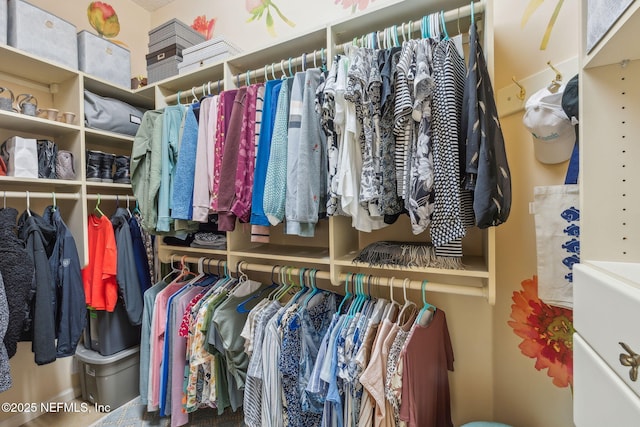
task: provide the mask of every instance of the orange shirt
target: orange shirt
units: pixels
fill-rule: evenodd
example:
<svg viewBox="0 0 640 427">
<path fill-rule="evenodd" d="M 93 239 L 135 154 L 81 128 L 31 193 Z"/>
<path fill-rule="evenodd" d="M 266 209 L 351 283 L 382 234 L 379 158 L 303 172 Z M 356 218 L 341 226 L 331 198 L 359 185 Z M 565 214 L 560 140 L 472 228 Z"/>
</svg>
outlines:
<svg viewBox="0 0 640 427">
<path fill-rule="evenodd" d="M 82 272 L 86 303 L 91 308 L 98 310 L 114 311 L 118 296 L 118 288 L 116 277 L 117 258 L 115 237 L 113 227 L 108 217 L 104 216 L 100 217 L 91 214 L 88 219 L 88 240 L 89 262 Z"/>
</svg>

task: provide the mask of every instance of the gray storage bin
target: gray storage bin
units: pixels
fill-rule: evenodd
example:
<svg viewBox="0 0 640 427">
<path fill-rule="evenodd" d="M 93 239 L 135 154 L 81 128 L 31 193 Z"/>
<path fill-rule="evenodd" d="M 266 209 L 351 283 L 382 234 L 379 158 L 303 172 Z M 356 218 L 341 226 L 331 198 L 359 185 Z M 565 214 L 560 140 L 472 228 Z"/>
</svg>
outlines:
<svg viewBox="0 0 640 427">
<path fill-rule="evenodd" d="M 130 348 L 137 346 L 140 342 L 141 327 L 131 325 L 122 302 L 118 299 L 114 312 L 88 310 L 88 323 L 84 331 L 84 345 L 89 350 L 93 350 L 104 356 L 109 356 Z"/>
<path fill-rule="evenodd" d="M 73 69 L 78 69 L 78 55 L 76 29 L 74 25 L 46 11 L 21 0 L 8 0 L 8 44 L 16 48 L 48 60 L 54 61 Z"/>
<path fill-rule="evenodd" d="M 165 48 L 176 43 L 181 48 L 189 47 L 205 41 L 205 37 L 178 19 L 173 19 L 149 31 L 149 52 L 155 52 Z"/>
<path fill-rule="evenodd" d="M 140 350 L 139 346 L 128 349 L 109 356 L 103 356 L 94 351 L 78 346 L 75 357 L 79 364 L 82 399 L 96 405 L 102 405 L 97 408 L 105 412 L 110 412 L 135 398 L 139 393 L 139 365 L 140 361 L 139 354 Z"/>
<path fill-rule="evenodd" d="M 181 57 L 177 56 L 173 56 L 168 58 L 151 65 L 147 66 L 148 80 L 149 84 L 174 76 L 178 74 L 178 66 L 182 59 Z"/>
<path fill-rule="evenodd" d="M 8 17 L 7 4 L 7 0 L 0 0 L 0 44 L 7 44 L 7 21 Z"/>
<path fill-rule="evenodd" d="M 77 34 L 78 52 L 78 61 L 79 69 L 84 72 L 128 89 L 130 88 L 131 68 L 130 51 L 106 39 L 97 36 L 85 30 Z"/>
</svg>

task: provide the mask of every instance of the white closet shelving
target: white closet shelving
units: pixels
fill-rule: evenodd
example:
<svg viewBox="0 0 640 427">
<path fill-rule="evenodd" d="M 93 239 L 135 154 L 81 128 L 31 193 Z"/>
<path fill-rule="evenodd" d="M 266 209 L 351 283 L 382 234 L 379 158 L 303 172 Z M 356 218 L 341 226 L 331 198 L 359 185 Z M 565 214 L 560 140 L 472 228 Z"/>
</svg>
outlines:
<svg viewBox="0 0 640 427">
<path fill-rule="evenodd" d="M 574 324 L 577 332 L 574 356 L 574 421 L 578 427 L 607 425 L 636 426 L 640 412 L 640 384 L 629 375 L 632 367 L 621 363 L 621 355 L 629 355 L 620 343 L 636 352 L 640 351 L 640 338 L 635 327 L 640 320 L 638 309 L 640 305 L 640 194 L 640 170 L 637 166 L 640 156 L 638 141 L 640 129 L 640 44 L 633 42 L 640 26 L 640 2 L 635 0 L 590 52 L 586 54 L 587 5 L 583 3 L 582 20 L 580 85 L 581 223 L 581 264 L 575 266 L 574 303 Z"/>
<path fill-rule="evenodd" d="M 120 99 L 144 108 L 159 108 L 175 102 L 175 94 L 179 92 L 181 103 L 191 102 L 193 88 L 200 89 L 210 81 L 211 92 L 232 88 L 245 83 L 244 74 L 240 81 L 237 76 L 250 70 L 263 69 L 267 64 L 270 77 L 272 63 L 277 77 L 281 77 L 280 62 L 288 75 L 287 58 L 308 54 L 307 67 L 314 63 L 311 53 L 315 52 L 318 63 L 322 49 L 329 62 L 341 45 L 363 35 L 407 22 L 421 19 L 425 15 L 442 10 L 448 11 L 448 32 L 455 35 L 460 27 L 465 35 L 469 25 L 469 16 L 456 19 L 456 8 L 470 7 L 468 1 L 454 0 L 396 0 L 380 6 L 373 5 L 370 11 L 316 28 L 291 38 L 238 55 L 187 74 L 176 76 L 134 91 L 122 88 L 75 70 L 53 64 L 8 46 L 0 46 L 0 85 L 11 88 L 16 93 L 32 93 L 38 98 L 40 108 L 53 108 L 76 113 L 76 123 L 67 124 L 22 115 L 17 113 L 0 111 L 0 140 L 13 135 L 51 139 L 61 148 L 74 152 L 77 180 L 71 181 L 0 177 L 0 190 L 12 191 L 8 204 L 22 210 L 27 202 L 16 195 L 29 192 L 78 194 L 78 199 L 59 200 L 60 208 L 78 243 L 81 259 L 87 260 L 87 215 L 92 211 L 97 194 L 118 195 L 122 204 L 131 190 L 130 185 L 87 182 L 85 176 L 85 149 L 128 155 L 131 151 L 132 137 L 86 128 L 83 122 L 83 92 L 84 88 L 101 95 Z M 227 234 L 227 250 L 208 250 L 160 245 L 161 261 L 168 262 L 172 255 L 206 256 L 225 260 L 233 267 L 240 261 L 256 265 L 274 264 L 313 267 L 328 273 L 333 285 L 339 285 L 347 272 L 366 272 L 383 278 L 412 279 L 411 287 L 417 288 L 422 280 L 427 279 L 435 290 L 440 284 L 447 292 L 485 297 L 491 305 L 495 303 L 495 232 L 493 228 L 483 230 L 471 229 L 463 241 L 464 269 L 371 267 L 351 262 L 355 255 L 369 243 L 382 240 L 413 241 L 428 241 L 428 233 L 412 236 L 407 218 L 403 217 L 394 225 L 373 233 L 361 233 L 351 227 L 349 218 L 334 217 L 319 222 L 314 238 L 303 238 L 284 234 L 281 226 L 271 229 L 271 243 L 264 245 L 250 243 L 250 226 L 238 224 L 235 231 Z M 493 64 L 492 0 L 475 2 L 476 15 L 483 39 L 483 46 L 491 73 Z M 38 212 L 52 201 L 45 198 L 31 199 L 31 208 Z"/>
<path fill-rule="evenodd" d="M 367 265 L 353 262 L 353 258 L 369 243 L 384 240 L 425 242 L 429 240 L 428 232 L 416 236 L 412 235 L 408 219 L 404 215 L 396 224 L 372 233 L 359 232 L 351 226 L 351 218 L 333 217 L 319 222 L 314 238 L 302 238 L 283 234 L 282 226 L 272 227 L 270 244 L 250 243 L 250 227 L 238 223 L 235 231 L 227 234 L 227 250 L 208 250 L 161 245 L 160 254 L 162 261 L 169 262 L 171 255 L 206 256 L 226 260 L 232 268 L 242 260 L 250 264 L 274 264 L 311 267 L 330 273 L 332 285 L 339 285 L 344 279 L 345 274 L 363 272 L 384 278 L 411 279 L 411 287 L 419 288 L 421 280 L 428 279 L 433 289 L 443 284 L 447 292 L 485 297 L 492 305 L 495 301 L 495 232 L 493 228 L 485 230 L 471 229 L 463 242 L 464 269 L 371 267 Z M 456 7 L 469 7 L 468 1 L 428 1 L 407 0 L 392 2 L 365 13 L 310 30 L 287 40 L 232 57 L 221 63 L 156 83 L 155 96 L 158 108 L 175 102 L 175 94 L 180 92 L 181 103 L 192 99 L 191 89 L 199 91 L 210 82 L 212 92 L 217 92 L 217 82 L 221 80 L 223 90 L 245 84 L 246 72 L 262 81 L 265 70 L 270 79 L 272 64 L 276 77 L 282 76 L 281 66 L 289 74 L 288 59 L 307 54 L 307 66 L 312 66 L 314 52 L 319 65 L 322 48 L 329 62 L 337 51 L 337 47 L 369 33 L 417 20 L 428 14 L 442 10 L 449 11 L 449 16 L 456 17 Z M 492 1 L 476 2 L 475 8 L 484 39 L 483 43 L 490 69 L 492 69 L 493 35 L 491 24 Z M 465 34 L 470 22 L 468 16 L 458 20 L 454 18 L 448 22 L 449 34 L 457 34 L 458 24 Z"/>
<path fill-rule="evenodd" d="M 28 93 L 36 97 L 39 109 L 54 108 L 61 112 L 72 112 L 76 115 L 74 123 L 70 124 L 39 117 L 33 117 L 10 111 L 0 111 L 0 142 L 15 135 L 24 137 L 53 140 L 59 149 L 72 151 L 74 157 L 76 180 L 42 179 L 28 179 L 12 177 L 0 177 L 0 197 L 4 198 L 4 191 L 7 195 L 7 206 L 14 207 L 21 213 L 27 207 L 27 192 L 29 192 L 29 206 L 35 212 L 41 214 L 45 206 L 52 204 L 55 192 L 56 201 L 65 220 L 76 240 L 81 259 L 87 262 L 87 216 L 96 203 L 87 200 L 90 195 L 99 193 L 111 195 L 131 195 L 131 185 L 87 182 L 85 174 L 85 150 L 89 149 L 121 154 L 130 155 L 133 137 L 86 128 L 83 121 L 84 113 L 83 90 L 87 89 L 100 95 L 117 98 L 145 108 L 154 108 L 153 91 L 138 93 L 122 88 L 72 69 L 52 63 L 6 45 L 0 45 L 0 86 L 8 88 L 15 94 Z"/>
</svg>

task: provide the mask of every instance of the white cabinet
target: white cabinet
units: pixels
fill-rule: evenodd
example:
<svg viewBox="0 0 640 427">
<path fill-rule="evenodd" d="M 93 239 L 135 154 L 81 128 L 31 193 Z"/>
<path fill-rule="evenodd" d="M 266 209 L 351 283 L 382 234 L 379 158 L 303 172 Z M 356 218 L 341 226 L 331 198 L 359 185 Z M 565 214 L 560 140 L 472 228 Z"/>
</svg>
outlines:
<svg viewBox="0 0 640 427">
<path fill-rule="evenodd" d="M 636 166 L 640 160 L 640 118 L 640 45 L 633 41 L 640 27 L 640 1 L 635 0 L 593 49 L 586 53 L 587 2 L 583 2 L 580 86 L 581 224 L 581 265 L 575 266 L 574 297 L 574 325 L 576 330 L 574 360 L 574 421 L 578 427 L 607 425 L 634 426 L 639 424 L 640 384 L 630 377 L 631 366 L 621 364 L 621 355 L 627 365 L 640 361 L 631 357 L 620 343 L 633 352 L 640 352 L 640 336 L 638 330 L 640 306 L 640 169 Z"/>
</svg>

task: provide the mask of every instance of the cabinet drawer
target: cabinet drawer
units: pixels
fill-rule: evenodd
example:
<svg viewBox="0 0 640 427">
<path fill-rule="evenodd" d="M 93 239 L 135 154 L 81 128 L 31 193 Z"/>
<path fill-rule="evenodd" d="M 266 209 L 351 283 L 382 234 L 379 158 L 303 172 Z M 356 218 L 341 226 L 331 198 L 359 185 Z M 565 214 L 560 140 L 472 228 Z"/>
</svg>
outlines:
<svg viewBox="0 0 640 427">
<path fill-rule="evenodd" d="M 620 353 L 626 353 L 620 343 L 624 343 L 633 351 L 640 354 L 640 284 L 633 278 L 640 278 L 640 264 L 603 262 L 589 262 L 587 263 L 574 265 L 574 323 L 576 330 L 613 371 L 640 397 L 640 379 L 632 381 L 630 377 L 631 368 L 620 363 Z"/>
<path fill-rule="evenodd" d="M 574 334 L 574 422 L 577 427 L 601 427 L 605 426 L 628 427 L 637 427 L 640 423 L 640 400 L 608 366 L 589 346 L 578 334 Z"/>
</svg>

